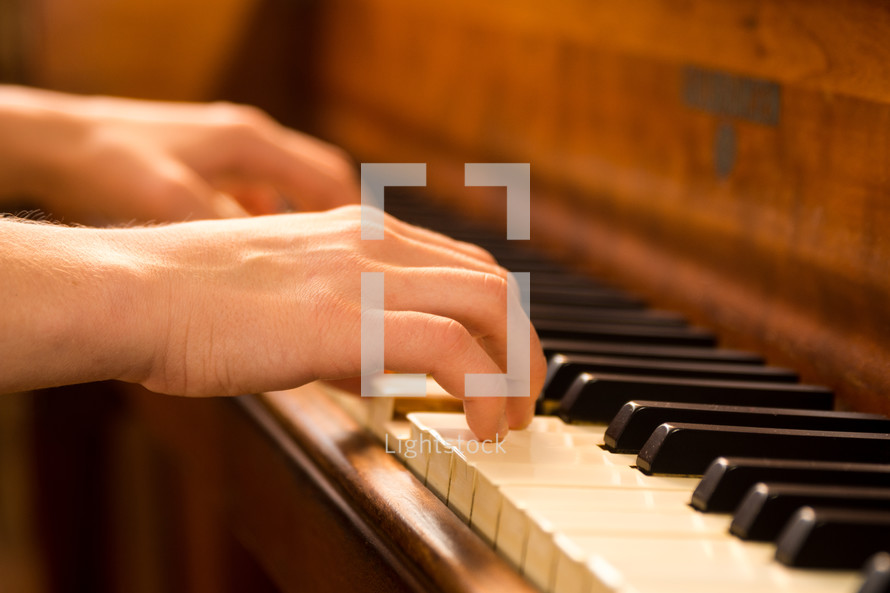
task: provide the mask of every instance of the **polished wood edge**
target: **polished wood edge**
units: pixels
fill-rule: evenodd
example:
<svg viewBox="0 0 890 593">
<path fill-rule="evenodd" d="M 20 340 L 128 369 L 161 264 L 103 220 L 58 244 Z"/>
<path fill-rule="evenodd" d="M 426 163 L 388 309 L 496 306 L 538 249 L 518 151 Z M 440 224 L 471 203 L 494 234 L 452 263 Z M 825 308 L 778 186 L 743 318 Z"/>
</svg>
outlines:
<svg viewBox="0 0 890 593">
<path fill-rule="evenodd" d="M 367 518 L 360 513 L 357 505 L 345 496 L 340 487 L 321 468 L 294 439 L 275 412 L 258 396 L 246 396 L 237 399 L 237 404 L 265 435 L 272 440 L 277 451 L 284 455 L 293 463 L 299 466 L 301 471 L 323 495 L 328 503 L 336 507 L 360 539 L 382 556 L 388 566 L 398 567 L 400 578 L 406 582 L 411 590 L 418 591 L 431 590 L 431 582 L 426 574 L 406 562 L 400 551 L 392 546 L 390 541 L 383 537 Z M 348 562 L 350 558 L 342 558 L 342 562 Z"/>
<path fill-rule="evenodd" d="M 500 590 L 531 593 L 536 590 L 510 567 L 390 453 L 341 409 L 314 383 L 293 391 L 269 393 L 242 401 L 247 411 L 261 422 L 289 454 L 308 457 L 317 467 L 319 479 L 327 481 L 334 500 L 345 506 L 412 565 L 433 584 L 435 591 L 467 593 Z M 278 427 L 270 424 L 269 413 L 275 417 Z M 284 429 L 291 443 L 279 433 Z"/>
</svg>

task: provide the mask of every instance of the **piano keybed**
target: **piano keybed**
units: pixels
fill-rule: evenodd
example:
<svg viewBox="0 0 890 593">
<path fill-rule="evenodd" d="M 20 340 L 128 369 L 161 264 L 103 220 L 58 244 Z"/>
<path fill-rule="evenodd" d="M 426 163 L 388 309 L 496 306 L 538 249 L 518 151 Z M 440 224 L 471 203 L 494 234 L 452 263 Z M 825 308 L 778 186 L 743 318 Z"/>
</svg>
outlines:
<svg viewBox="0 0 890 593">
<path fill-rule="evenodd" d="M 389 210 L 408 220 L 487 247 L 510 270 L 531 272 L 531 313 L 550 363 L 537 417 L 526 431 L 513 431 L 503 443 L 477 443 L 460 413 L 410 413 L 407 418 L 394 417 L 392 397 L 361 401 L 333 395 L 454 512 L 534 585 L 545 592 L 689 592 L 706 591 L 817 592 L 890 591 L 887 555 L 875 554 L 864 572 L 862 554 L 890 548 L 890 420 L 876 415 L 832 412 L 832 394 L 823 387 L 800 385 L 793 371 L 766 366 L 756 354 L 718 348 L 716 337 L 673 314 L 647 309 L 644 302 L 590 279 L 562 269 L 539 255 L 491 238 L 491 234 L 402 203 Z M 786 527 L 772 525 L 780 544 L 747 535 L 741 524 L 752 519 L 726 512 L 741 501 L 740 509 L 767 505 Z M 732 476 L 737 466 L 752 474 L 742 489 L 709 505 L 707 495 L 724 495 L 719 476 Z M 834 495 L 805 490 L 808 477 L 820 485 L 843 485 Z M 819 529 L 849 551 L 848 557 L 819 541 Z M 854 529 L 864 516 L 871 517 L 868 533 Z M 858 519 L 835 509 L 850 505 Z M 763 442 L 775 443 L 778 450 L 764 452 Z M 855 546 L 842 539 L 863 534 Z M 718 459 L 728 454 L 755 459 Z M 632 438 L 632 430 L 652 432 Z M 798 489 L 782 484 L 785 475 Z"/>
</svg>

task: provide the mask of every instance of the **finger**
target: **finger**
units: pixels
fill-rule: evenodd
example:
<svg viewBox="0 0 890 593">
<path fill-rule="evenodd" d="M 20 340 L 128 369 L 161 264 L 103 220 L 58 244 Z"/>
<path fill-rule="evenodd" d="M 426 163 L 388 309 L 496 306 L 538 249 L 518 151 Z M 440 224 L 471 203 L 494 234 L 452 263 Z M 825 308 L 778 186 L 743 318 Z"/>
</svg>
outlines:
<svg viewBox="0 0 890 593">
<path fill-rule="evenodd" d="M 251 134 L 232 146 L 233 150 L 228 167 L 233 171 L 251 178 L 261 179 L 275 185 L 295 209 L 306 210 L 322 210 L 360 202 L 360 193 L 355 169 L 342 151 L 332 146 L 298 132 L 274 124 L 254 129 Z"/>
<path fill-rule="evenodd" d="M 492 265 L 497 265 L 495 258 L 487 251 L 476 245 L 453 239 L 442 234 L 406 223 L 394 217 L 387 217 L 387 221 L 400 233 L 407 236 L 420 243 L 425 243 L 457 251 L 470 258 Z"/>
<path fill-rule="evenodd" d="M 403 233 L 398 230 L 392 229 L 385 234 L 383 241 L 378 243 L 384 251 L 379 255 L 384 259 L 406 267 L 427 267 L 431 266 L 446 267 L 456 267 L 474 270 L 480 272 L 506 277 L 507 270 L 493 262 L 477 257 L 473 253 L 468 251 L 459 243 L 449 239 L 433 241 L 424 236 L 413 233 Z"/>
<path fill-rule="evenodd" d="M 512 277 L 466 269 L 446 267 L 430 267 L 426 268 L 398 268 L 385 270 L 385 301 L 387 310 L 412 310 L 455 319 L 467 328 L 474 337 L 482 338 L 496 347 L 488 350 L 500 364 L 506 355 L 508 301 L 517 313 L 516 323 L 521 323 L 522 327 L 512 328 L 512 331 L 530 331 L 529 348 L 535 359 L 529 368 L 543 373 L 546 366 L 538 337 L 519 300 L 518 287 Z"/>
<path fill-rule="evenodd" d="M 394 312 L 388 311 L 384 313 L 385 325 L 384 356 L 386 368 L 399 372 L 420 373 L 430 374 L 447 391 L 456 397 L 463 398 L 465 393 L 464 375 L 468 373 L 500 374 L 501 370 L 464 327 L 452 319 L 413 312 Z M 466 398 L 474 401 L 466 406 L 468 425 L 478 438 L 485 440 L 504 437 L 508 431 L 508 423 L 505 414 L 506 403 L 500 398 Z"/>
<path fill-rule="evenodd" d="M 228 195 L 238 203 L 242 209 L 251 215 L 257 216 L 284 213 L 291 208 L 275 187 L 266 183 L 237 179 L 227 177 L 213 180 L 211 184 L 214 188 Z"/>
<path fill-rule="evenodd" d="M 218 218 L 231 218 L 248 216 L 247 212 L 231 196 L 216 190 L 188 168 L 173 160 L 158 161 L 155 166 L 155 174 L 157 178 L 157 192 L 147 198 L 158 211 L 158 220 L 188 220 Z"/>
<path fill-rule="evenodd" d="M 507 345 L 506 341 L 508 282 L 501 276 L 457 268 L 403 268 L 385 272 L 385 301 L 387 310 L 398 311 L 415 311 L 457 320 L 473 336 L 502 369 L 506 369 Z"/>
<path fill-rule="evenodd" d="M 198 176 L 179 162 L 153 152 L 146 153 L 121 151 L 114 154 L 114 175 L 102 178 L 97 193 L 116 197 L 105 206 L 107 216 L 124 220 L 155 221 L 179 221 L 201 219 L 219 218 L 232 211 L 230 204 Z"/>
<path fill-rule="evenodd" d="M 534 417 L 535 406 L 544 384 L 547 370 L 547 362 L 537 334 L 533 326 L 529 322 L 530 339 L 529 366 L 529 390 L 528 397 L 514 397 L 508 398 L 506 413 L 510 429 L 521 429 L 527 427 Z"/>
<path fill-rule="evenodd" d="M 290 168 L 288 189 L 293 186 L 295 194 L 305 188 L 301 194 L 296 195 L 295 199 L 307 209 L 322 210 L 360 202 L 360 188 L 355 165 L 343 150 L 315 138 L 287 128 L 280 128 L 284 130 L 285 141 L 282 146 L 288 153 L 288 157 L 304 166 Z"/>
<path fill-rule="evenodd" d="M 524 429 L 530 424 L 534 416 L 537 394 L 540 389 L 536 390 L 533 388 L 529 397 L 510 397 L 506 398 L 506 418 L 510 429 Z"/>
<path fill-rule="evenodd" d="M 455 267 L 389 268 L 385 273 L 385 301 L 387 310 L 417 311 L 459 320 L 475 336 L 506 335 L 507 301 L 510 289 L 507 279 L 497 274 Z"/>
<path fill-rule="evenodd" d="M 463 400 L 463 406 L 468 426 L 480 440 L 488 440 L 503 439 L 508 433 L 510 428 L 505 413 L 508 398 L 471 397 Z"/>
<path fill-rule="evenodd" d="M 238 218 L 247 217 L 251 215 L 241 204 L 238 200 L 234 199 L 231 195 L 223 192 L 213 192 L 213 196 L 209 198 L 214 214 L 219 218 Z"/>
<path fill-rule="evenodd" d="M 403 222 L 388 214 L 383 213 L 383 240 L 369 245 L 391 246 L 392 242 L 398 245 L 390 252 L 403 257 L 398 262 L 408 266 L 425 265 L 457 265 L 506 276 L 506 270 L 497 264 L 492 255 L 477 246 L 454 240 L 444 235 Z M 330 212 L 331 216 L 344 220 L 355 221 L 361 220 L 363 225 L 369 223 L 373 226 L 379 228 L 379 223 L 372 216 L 362 220 L 366 208 L 368 208 L 379 216 L 380 210 L 372 207 L 361 206 L 340 207 Z M 437 256 L 435 260 L 427 260 L 431 256 Z"/>
</svg>

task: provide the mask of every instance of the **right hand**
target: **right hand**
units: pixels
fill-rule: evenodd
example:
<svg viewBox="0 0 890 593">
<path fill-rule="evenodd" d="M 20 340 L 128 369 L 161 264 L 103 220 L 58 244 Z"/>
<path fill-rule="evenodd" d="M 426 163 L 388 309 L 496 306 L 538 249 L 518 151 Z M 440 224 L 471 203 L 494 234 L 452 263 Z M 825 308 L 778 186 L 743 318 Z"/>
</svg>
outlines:
<svg viewBox="0 0 890 593">
<path fill-rule="evenodd" d="M 528 397 L 464 398 L 464 373 L 504 373 L 506 354 L 506 301 L 512 297 L 505 272 L 483 249 L 386 217 L 384 241 L 360 240 L 360 207 L 350 206 L 326 212 L 198 222 L 123 231 L 137 233 L 141 265 L 149 281 L 145 334 L 150 344 L 142 366 L 126 378 L 157 392 L 192 396 L 229 395 L 291 388 L 316 379 L 336 379 L 359 376 L 361 369 L 360 351 L 361 271 L 385 272 L 385 358 L 387 370 L 429 374 L 452 395 L 464 399 L 469 426 L 480 439 L 490 439 L 531 422 L 535 397 L 543 383 L 546 362 L 531 324 L 531 392 Z"/>
</svg>

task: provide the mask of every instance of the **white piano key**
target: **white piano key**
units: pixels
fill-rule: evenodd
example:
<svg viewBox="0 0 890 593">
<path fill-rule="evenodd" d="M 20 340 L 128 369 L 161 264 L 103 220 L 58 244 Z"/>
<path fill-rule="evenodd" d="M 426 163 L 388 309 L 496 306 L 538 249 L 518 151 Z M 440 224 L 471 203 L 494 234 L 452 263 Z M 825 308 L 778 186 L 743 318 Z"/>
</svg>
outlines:
<svg viewBox="0 0 890 593">
<path fill-rule="evenodd" d="M 550 585 L 558 550 L 554 541 L 554 535 L 560 532 L 569 536 L 602 534 L 629 535 L 645 537 L 662 537 L 668 535 L 684 537 L 731 538 L 728 529 L 731 517 L 727 515 L 704 514 L 693 511 L 671 510 L 667 512 L 651 512 L 603 510 L 597 507 L 579 510 L 562 508 L 527 510 L 527 533 L 525 539 L 525 549 L 522 555 L 521 572 L 542 589 L 547 589 Z"/>
<path fill-rule="evenodd" d="M 408 438 L 401 442 L 400 456 L 405 460 L 406 464 L 422 483 L 426 483 L 431 448 L 431 436 L 423 427 L 415 422 L 410 421 L 410 434 Z"/>
<path fill-rule="evenodd" d="M 595 430 L 562 429 L 568 426 L 557 419 L 547 418 L 535 418 L 529 430 L 513 431 L 504 441 L 479 442 L 469 429 L 462 414 L 410 414 L 409 419 L 415 427 L 413 436 L 419 443 L 418 448 L 429 453 L 425 478 L 427 486 L 447 503 L 452 475 L 463 475 L 465 480 L 473 482 L 472 471 L 468 468 L 474 461 L 496 459 L 500 464 L 523 463 L 552 464 L 575 460 L 589 464 L 604 463 L 608 456 L 599 446 L 602 442 L 603 430 L 597 426 Z M 469 519 L 468 513 L 464 518 Z"/>
<path fill-rule="evenodd" d="M 395 420 L 382 424 L 383 432 L 382 442 L 386 452 L 397 456 L 421 481 L 425 480 L 427 457 L 419 455 L 413 447 L 413 427 L 410 422 Z"/>
<path fill-rule="evenodd" d="M 628 593 L 629 587 L 623 574 L 615 567 L 597 555 L 592 555 L 578 545 L 570 538 L 562 534 L 557 534 L 555 539 L 559 552 L 557 562 L 552 573 L 551 586 L 544 591 L 548 593 Z"/>
<path fill-rule="evenodd" d="M 569 460 L 563 460 L 556 464 L 514 463 L 500 463 L 497 458 L 468 461 L 457 455 L 453 464 L 448 499 L 448 505 L 465 521 L 470 522 L 474 508 L 495 507 L 499 505 L 499 488 L 508 485 L 527 485 L 577 487 L 603 487 L 616 486 L 657 489 L 690 489 L 690 478 L 648 476 L 628 466 L 597 464 L 573 463 Z"/>
<path fill-rule="evenodd" d="M 734 538 L 698 538 L 682 536 L 648 537 L 618 536 L 614 534 L 590 536 L 567 534 L 559 534 L 556 539 L 560 554 L 556 564 L 553 591 L 599 590 L 596 587 L 613 586 L 613 581 L 602 583 L 602 566 L 608 566 L 621 576 L 621 585 L 633 587 L 642 593 L 666 593 L 672 591 L 757 591 L 761 593 L 834 593 L 854 590 L 860 578 L 855 571 L 825 571 L 818 573 L 789 569 L 773 561 L 774 547 L 770 544 L 743 542 Z"/>
<path fill-rule="evenodd" d="M 484 453 L 469 431 L 462 414 L 410 414 L 410 439 L 421 441 L 411 446 L 426 469 L 420 473 L 453 509 L 533 583 L 545 591 L 636 593 L 694 593 L 719 590 L 723 593 L 750 591 L 782 593 L 836 593 L 853 591 L 860 577 L 850 572 L 816 573 L 788 569 L 772 561 L 772 548 L 740 542 L 727 534 L 728 516 L 701 515 L 687 505 L 698 479 L 646 476 L 632 467 L 634 456 L 609 454 L 600 448 L 604 427 L 568 425 L 555 418 L 536 418 L 527 431 L 513 431 L 501 446 Z"/>
<path fill-rule="evenodd" d="M 558 473 L 567 476 L 571 474 L 573 483 L 592 485 L 591 478 L 581 477 L 588 471 L 602 465 L 612 468 L 610 482 L 642 484 L 647 477 L 629 467 L 635 457 L 610 454 L 600 447 L 605 428 L 601 426 L 581 426 L 569 425 L 556 418 L 536 417 L 527 430 L 511 432 L 503 443 L 487 443 L 488 449 L 474 441 L 462 414 L 409 414 L 415 440 L 427 438 L 433 441 L 433 446 L 423 445 L 424 452 L 430 450 L 425 477 L 426 485 L 444 500 L 490 544 L 494 544 L 500 505 L 499 483 L 477 479 L 476 465 L 482 463 L 494 467 L 543 468 L 572 465 L 576 467 L 557 472 L 540 469 L 558 481 L 568 481 L 567 477 L 557 478 Z M 678 488 L 683 479 L 655 477 L 649 482 L 656 488 Z M 534 476 L 523 478 L 513 474 L 519 482 L 541 483 Z"/>
<path fill-rule="evenodd" d="M 622 488 L 579 488 L 537 487 L 505 487 L 501 489 L 502 499 L 494 540 L 496 549 L 502 553 L 506 559 L 518 569 L 522 564 L 526 541 L 529 535 L 531 519 L 530 512 L 537 511 L 543 512 L 557 510 L 582 513 L 594 508 L 602 512 L 631 511 L 641 515 L 651 512 L 685 514 L 683 508 L 690 495 L 690 490 L 658 490 L 646 491 Z"/>
</svg>

